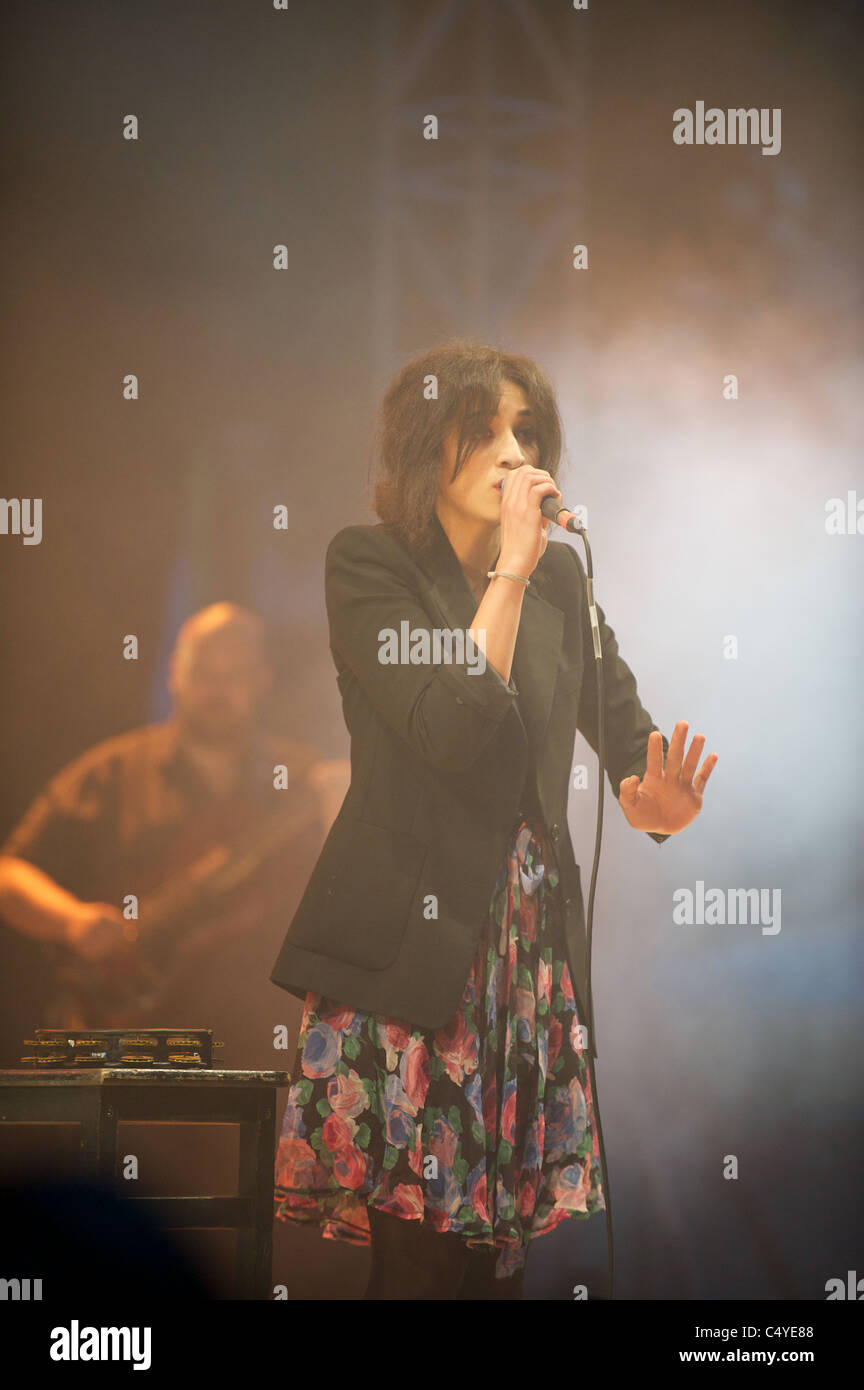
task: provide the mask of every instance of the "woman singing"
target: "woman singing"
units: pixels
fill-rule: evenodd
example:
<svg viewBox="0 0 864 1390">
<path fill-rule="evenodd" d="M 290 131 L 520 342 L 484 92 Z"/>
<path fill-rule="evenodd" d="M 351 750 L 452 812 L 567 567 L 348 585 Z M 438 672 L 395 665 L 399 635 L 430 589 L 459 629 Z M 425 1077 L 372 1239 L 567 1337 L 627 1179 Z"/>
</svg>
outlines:
<svg viewBox="0 0 864 1390">
<path fill-rule="evenodd" d="M 342 528 L 328 546 L 325 584 L 331 648 L 351 742 L 351 782 L 270 977 L 305 1003 L 276 1164 L 277 1216 L 317 1224 L 326 1238 L 373 1246 L 368 1299 L 521 1298 L 528 1243 L 570 1217 L 584 1218 L 605 1207 L 594 1099 L 583 899 L 566 820 L 575 730 L 597 751 L 598 717 L 595 665 L 583 566 L 570 544 L 549 541 L 541 500 L 556 496 L 562 429 L 552 388 L 531 359 L 456 341 L 407 363 L 384 397 L 375 505 L 380 524 Z M 685 759 L 686 723 L 677 724 L 669 744 L 652 723 L 600 608 L 607 772 L 628 822 L 660 842 L 695 818 L 716 754 L 699 763 L 705 738 L 695 736 Z"/>
</svg>

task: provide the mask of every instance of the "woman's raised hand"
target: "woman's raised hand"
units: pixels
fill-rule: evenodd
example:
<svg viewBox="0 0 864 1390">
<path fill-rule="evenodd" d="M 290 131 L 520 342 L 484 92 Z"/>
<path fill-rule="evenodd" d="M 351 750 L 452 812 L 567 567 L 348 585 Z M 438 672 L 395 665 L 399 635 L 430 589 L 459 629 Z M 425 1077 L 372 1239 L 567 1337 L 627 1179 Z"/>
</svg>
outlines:
<svg viewBox="0 0 864 1390">
<path fill-rule="evenodd" d="M 670 740 L 664 769 L 662 736 L 656 729 L 649 735 L 646 770 L 641 780 L 635 775 L 623 780 L 620 785 L 619 803 L 628 821 L 634 828 L 652 833 L 673 834 L 686 827 L 701 811 L 703 790 L 719 757 L 712 752 L 695 772 L 706 740 L 702 734 L 694 736 L 685 759 L 684 752 L 688 727 L 687 721 L 678 721 Z"/>
</svg>

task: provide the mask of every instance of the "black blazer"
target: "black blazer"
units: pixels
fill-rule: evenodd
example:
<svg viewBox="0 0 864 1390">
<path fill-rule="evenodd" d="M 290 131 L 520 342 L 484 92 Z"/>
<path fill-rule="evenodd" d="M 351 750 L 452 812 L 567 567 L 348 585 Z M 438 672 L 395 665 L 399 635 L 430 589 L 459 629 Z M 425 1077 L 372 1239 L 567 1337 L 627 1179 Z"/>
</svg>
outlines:
<svg viewBox="0 0 864 1390">
<path fill-rule="evenodd" d="M 458 1007 L 511 830 L 533 785 L 558 859 L 568 960 L 581 1019 L 589 1028 L 589 1051 L 597 1053 L 590 1017 L 583 897 L 567 823 L 568 792 L 576 728 L 597 751 L 596 677 L 583 566 L 572 546 L 550 540 L 525 594 L 509 684 L 488 663 L 482 673 L 470 672 L 470 663 L 383 665 L 379 660 L 382 629 L 469 629 L 477 605 L 455 553 L 436 515 L 434 547 L 420 559 L 383 526 L 348 525 L 336 534 L 327 550 L 325 587 L 332 653 L 351 743 L 351 784 L 290 925 L 270 979 L 301 999 L 309 989 L 357 1008 L 433 1029 L 446 1023 Z M 655 727 L 639 700 L 636 683 L 599 608 L 606 700 L 606 765 L 616 798 L 621 779 L 645 771 L 648 735 Z"/>
</svg>

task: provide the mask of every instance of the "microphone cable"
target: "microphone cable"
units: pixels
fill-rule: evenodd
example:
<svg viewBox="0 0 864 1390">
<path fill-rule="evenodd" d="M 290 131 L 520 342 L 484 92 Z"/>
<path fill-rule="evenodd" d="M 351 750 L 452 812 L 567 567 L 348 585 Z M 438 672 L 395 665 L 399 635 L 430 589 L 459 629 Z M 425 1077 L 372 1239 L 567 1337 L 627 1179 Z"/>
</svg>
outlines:
<svg viewBox="0 0 864 1390">
<path fill-rule="evenodd" d="M 594 1013 L 591 964 L 592 954 L 593 911 L 601 847 L 605 790 L 605 695 L 603 681 L 603 665 L 599 621 L 593 591 L 593 566 L 590 546 L 585 528 L 571 521 L 567 528 L 582 536 L 586 556 L 586 589 L 595 661 L 598 717 L 598 786 L 595 843 L 589 890 L 586 926 L 587 948 L 587 1001 L 590 1048 L 595 1048 Z M 589 1049 L 588 1063 L 592 1086 L 594 1117 L 597 1129 L 607 1221 L 607 1243 L 609 1263 L 609 1299 L 614 1298 L 614 1245 L 611 1195 L 600 1115 L 600 1105 L 592 1054 Z"/>
</svg>

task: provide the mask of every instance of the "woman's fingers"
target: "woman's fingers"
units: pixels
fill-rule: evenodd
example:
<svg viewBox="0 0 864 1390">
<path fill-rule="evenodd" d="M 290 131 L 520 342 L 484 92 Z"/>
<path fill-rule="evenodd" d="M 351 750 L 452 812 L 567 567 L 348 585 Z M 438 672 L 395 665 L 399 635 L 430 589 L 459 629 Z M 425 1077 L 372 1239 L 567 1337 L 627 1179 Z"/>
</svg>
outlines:
<svg viewBox="0 0 864 1390">
<path fill-rule="evenodd" d="M 631 804 L 635 801 L 640 779 L 634 775 L 622 781 L 619 787 L 619 800 L 627 804 Z"/>
<path fill-rule="evenodd" d="M 647 748 L 646 775 L 658 777 L 662 776 L 663 770 L 663 749 L 662 736 L 659 731 L 653 730 L 649 736 Z"/>
<path fill-rule="evenodd" d="M 705 736 L 695 734 L 681 769 L 681 779 L 690 782 L 698 765 L 705 741 Z"/>
<path fill-rule="evenodd" d="M 560 491 L 551 476 L 545 473 L 540 473 L 539 476 L 529 479 L 528 486 L 532 494 L 541 494 L 544 496 L 556 496 L 560 501 L 561 495 Z"/>
<path fill-rule="evenodd" d="M 694 790 L 701 794 L 718 760 L 718 754 L 711 753 L 703 762 L 702 767 L 693 780 L 693 784 Z"/>
<path fill-rule="evenodd" d="M 537 469 L 527 465 L 523 465 L 505 474 L 505 485 L 503 495 L 515 496 L 522 492 L 527 492 L 533 488 L 543 486 L 547 492 L 554 493 L 560 497 L 560 492 L 554 480 L 547 470 Z"/>
<path fill-rule="evenodd" d="M 665 768 L 666 773 L 671 776 L 678 776 L 681 770 L 687 731 L 689 727 L 687 721 L 678 721 L 675 726 L 669 742 Z"/>
</svg>

